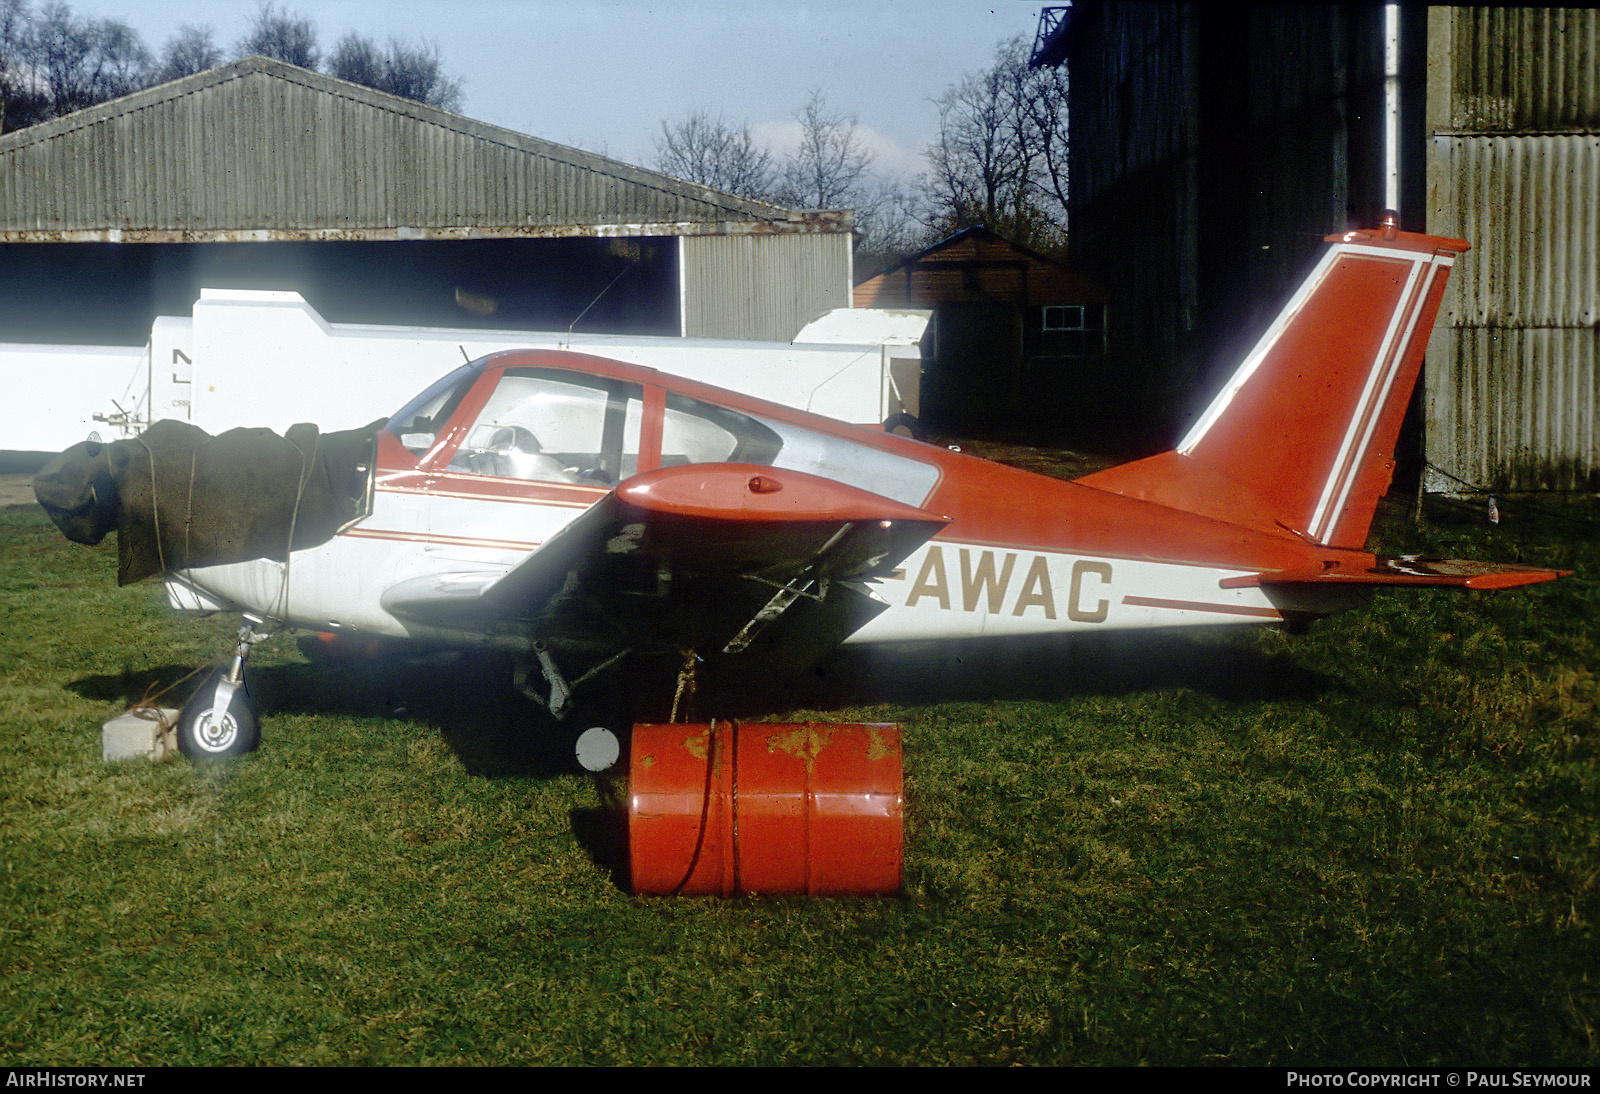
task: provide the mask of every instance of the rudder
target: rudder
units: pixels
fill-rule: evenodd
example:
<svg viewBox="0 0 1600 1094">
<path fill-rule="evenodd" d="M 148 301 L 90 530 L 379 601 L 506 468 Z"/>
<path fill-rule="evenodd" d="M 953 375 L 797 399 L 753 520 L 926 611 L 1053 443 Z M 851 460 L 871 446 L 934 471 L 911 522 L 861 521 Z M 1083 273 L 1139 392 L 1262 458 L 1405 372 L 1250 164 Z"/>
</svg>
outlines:
<svg viewBox="0 0 1600 1094">
<path fill-rule="evenodd" d="M 1400 428 L 1454 258 L 1469 248 L 1467 242 L 1396 230 L 1391 220 L 1378 230 L 1349 232 L 1327 238 L 1332 245 L 1175 451 L 1079 480 L 1087 485 L 1250 526 L 1286 528 L 1319 544 L 1352 548 L 1363 546 L 1379 498 L 1388 489 Z"/>
</svg>

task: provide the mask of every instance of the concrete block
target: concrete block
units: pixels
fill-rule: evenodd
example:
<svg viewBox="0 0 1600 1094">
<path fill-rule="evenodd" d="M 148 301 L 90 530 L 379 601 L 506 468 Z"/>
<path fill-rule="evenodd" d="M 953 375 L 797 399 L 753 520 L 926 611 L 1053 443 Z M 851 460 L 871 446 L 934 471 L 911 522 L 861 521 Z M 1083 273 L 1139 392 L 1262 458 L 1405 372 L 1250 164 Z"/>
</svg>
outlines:
<svg viewBox="0 0 1600 1094">
<path fill-rule="evenodd" d="M 177 753 L 176 726 L 179 711 L 167 708 L 147 708 L 142 711 L 130 710 L 102 726 L 102 754 L 104 762 L 145 758 L 159 761 L 168 759 Z"/>
</svg>

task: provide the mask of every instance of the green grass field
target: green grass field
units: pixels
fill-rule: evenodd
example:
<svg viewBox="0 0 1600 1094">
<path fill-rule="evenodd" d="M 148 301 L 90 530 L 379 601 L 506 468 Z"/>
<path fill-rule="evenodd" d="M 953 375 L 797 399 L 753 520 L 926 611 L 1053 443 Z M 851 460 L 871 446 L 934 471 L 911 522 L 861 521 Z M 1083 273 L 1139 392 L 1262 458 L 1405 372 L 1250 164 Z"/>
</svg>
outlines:
<svg viewBox="0 0 1600 1094">
<path fill-rule="evenodd" d="M 569 773 L 528 732 L 501 684 L 468 664 L 308 662 L 288 635 L 259 650 L 250 684 L 265 708 L 263 750 L 232 766 L 100 762 L 100 723 L 226 649 L 234 623 L 174 618 L 153 586 L 115 587 L 115 548 L 69 545 L 36 509 L 0 514 L 0 1056 L 8 1065 L 418 1064 L 934 1064 L 1599 1065 L 1600 775 L 1597 771 L 1600 524 L 1505 506 L 1506 524 L 1389 522 L 1386 547 L 1559 565 L 1579 574 L 1555 585 L 1497 594 L 1387 594 L 1300 637 L 1264 630 L 924 651 L 920 656 L 842 653 L 772 718 L 900 721 L 906 746 L 906 887 L 884 899 L 640 898 L 618 878 L 614 786 Z"/>
</svg>

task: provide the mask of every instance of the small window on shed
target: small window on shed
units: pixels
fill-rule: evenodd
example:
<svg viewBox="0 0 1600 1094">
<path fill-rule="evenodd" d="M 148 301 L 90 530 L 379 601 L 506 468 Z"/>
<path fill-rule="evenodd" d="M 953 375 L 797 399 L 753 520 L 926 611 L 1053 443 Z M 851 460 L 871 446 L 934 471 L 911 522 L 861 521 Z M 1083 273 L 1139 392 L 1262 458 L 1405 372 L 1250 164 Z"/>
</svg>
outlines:
<svg viewBox="0 0 1600 1094">
<path fill-rule="evenodd" d="M 1058 305 L 1042 307 L 1041 312 L 1040 352 L 1042 356 L 1080 356 L 1104 353 L 1104 308 L 1100 305 Z"/>
</svg>

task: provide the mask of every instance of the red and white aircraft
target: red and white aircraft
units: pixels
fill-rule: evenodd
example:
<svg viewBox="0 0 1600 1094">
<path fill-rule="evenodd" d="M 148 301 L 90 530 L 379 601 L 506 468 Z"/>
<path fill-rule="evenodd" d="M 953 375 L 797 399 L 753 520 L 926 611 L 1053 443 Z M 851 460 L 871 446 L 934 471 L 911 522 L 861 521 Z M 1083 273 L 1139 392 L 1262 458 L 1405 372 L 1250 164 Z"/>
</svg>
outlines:
<svg viewBox="0 0 1600 1094">
<path fill-rule="evenodd" d="M 328 542 L 289 557 L 186 570 L 167 577 L 174 604 L 198 610 L 237 609 L 249 619 L 234 665 L 187 707 L 180 736 L 190 754 L 226 754 L 254 748 L 258 734 L 240 676 L 255 625 L 511 649 L 524 656 L 531 692 L 559 718 L 631 665 L 667 661 L 674 672 L 777 662 L 803 666 L 839 644 L 1302 620 L 1352 606 L 1364 586 L 1407 585 L 1495 589 L 1553 579 L 1557 571 L 1449 560 L 1379 557 L 1363 549 L 1375 508 L 1390 481 L 1396 440 L 1450 269 L 1466 242 L 1398 231 L 1392 226 L 1340 235 L 1177 449 L 1067 483 L 615 361 L 556 351 L 502 351 L 457 369 L 410 402 L 379 432 L 369 512 Z"/>
</svg>

